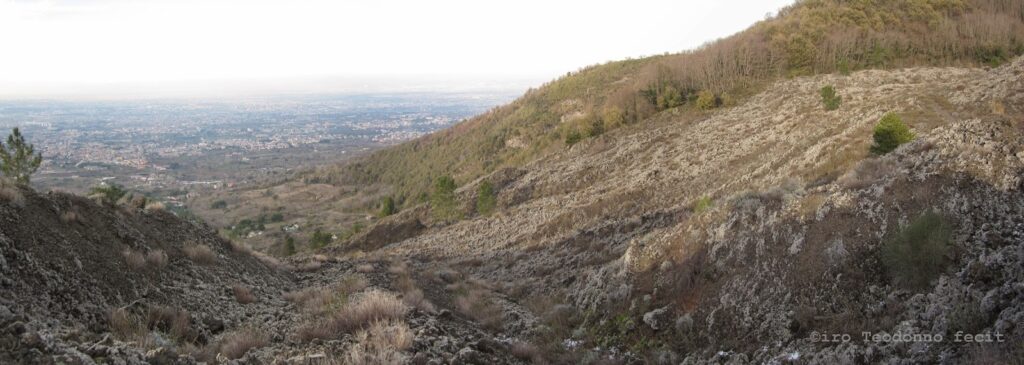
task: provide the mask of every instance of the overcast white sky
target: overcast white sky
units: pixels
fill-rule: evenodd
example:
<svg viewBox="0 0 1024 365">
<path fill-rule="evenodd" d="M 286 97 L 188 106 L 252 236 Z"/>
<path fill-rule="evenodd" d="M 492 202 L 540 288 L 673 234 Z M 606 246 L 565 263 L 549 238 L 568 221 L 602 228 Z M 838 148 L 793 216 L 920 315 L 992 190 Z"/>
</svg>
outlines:
<svg viewBox="0 0 1024 365">
<path fill-rule="evenodd" d="M 543 0 L 492 1 L 470 0 L 368 0 L 348 1 L 172 0 L 162 1 L 92 0 L 56 0 L 50 1 L 0 0 L 0 97 L 100 95 L 140 95 L 216 89 L 223 92 L 266 91 L 321 91 L 376 84 L 399 88 L 406 79 L 443 86 L 488 85 L 509 81 L 540 82 L 593 63 L 685 50 L 743 29 L 793 0 L 673 0 L 565 1 Z"/>
</svg>

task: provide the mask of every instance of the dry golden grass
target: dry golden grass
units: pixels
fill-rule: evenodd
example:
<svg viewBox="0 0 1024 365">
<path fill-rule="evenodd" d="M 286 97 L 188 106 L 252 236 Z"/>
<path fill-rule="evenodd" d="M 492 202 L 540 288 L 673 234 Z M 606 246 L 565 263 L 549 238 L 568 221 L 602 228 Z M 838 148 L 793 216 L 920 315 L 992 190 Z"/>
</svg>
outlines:
<svg viewBox="0 0 1024 365">
<path fill-rule="evenodd" d="M 130 269 L 137 271 L 142 270 L 146 268 L 146 256 L 140 252 L 130 249 L 126 249 L 121 253 Z"/>
<path fill-rule="evenodd" d="M 342 363 L 355 365 L 402 364 L 406 363 L 406 356 L 403 352 L 413 345 L 415 336 L 405 323 L 400 321 L 375 321 L 365 330 L 361 331 L 356 334 L 357 343 L 352 346 L 347 353 Z"/>
<path fill-rule="evenodd" d="M 417 289 L 416 283 L 412 280 L 411 276 L 406 273 L 406 274 L 398 276 L 394 281 L 394 287 L 403 293 L 412 290 Z"/>
<path fill-rule="evenodd" d="M 504 314 L 502 308 L 497 304 L 486 290 L 480 289 L 471 289 L 462 294 L 457 296 L 454 303 L 459 312 L 471 318 L 486 328 L 497 331 L 501 330 L 504 320 Z"/>
<path fill-rule="evenodd" d="M 263 331 L 252 328 L 245 328 L 226 335 L 220 342 L 218 352 L 229 359 L 238 359 L 251 349 L 265 346 L 269 341 L 269 336 Z"/>
<path fill-rule="evenodd" d="M 250 288 L 246 286 L 240 284 L 232 285 L 232 291 L 234 295 L 237 302 L 241 304 L 247 304 L 256 302 L 257 299 Z"/>
<path fill-rule="evenodd" d="M 409 307 L 393 294 L 379 290 L 371 290 L 361 294 L 352 302 L 340 307 L 326 318 L 318 318 L 313 322 L 306 325 L 299 329 L 298 334 L 301 339 L 308 340 L 316 338 L 335 338 L 341 335 L 363 328 L 377 321 L 402 320 L 409 311 Z"/>
<path fill-rule="evenodd" d="M 118 339 L 125 341 L 130 341 L 141 342 L 146 336 L 148 329 L 143 319 L 123 308 L 119 308 L 111 311 L 109 318 L 109 324 L 111 333 Z"/>
<path fill-rule="evenodd" d="M 360 273 L 370 273 L 375 271 L 375 266 L 372 264 L 366 263 L 368 264 L 363 264 L 359 265 L 356 267 L 356 271 Z"/>
<path fill-rule="evenodd" d="M 429 313 L 433 313 L 436 309 L 431 302 L 425 298 L 424 292 L 420 289 L 412 278 L 407 266 L 404 263 L 400 265 L 392 265 L 388 271 L 398 276 L 394 282 L 394 287 L 402 293 L 402 301 L 411 307 L 416 308 Z"/>
<path fill-rule="evenodd" d="M 539 364 L 544 362 L 543 360 L 542 351 L 535 345 L 525 342 L 513 342 L 510 351 L 512 355 L 518 359 L 535 364 Z"/>
<path fill-rule="evenodd" d="M 1001 116 L 1006 114 L 1006 109 L 1004 104 L 1000 101 L 996 100 L 992 100 L 989 104 L 989 107 L 992 114 L 999 115 Z"/>
<path fill-rule="evenodd" d="M 895 172 L 896 168 L 892 160 L 883 158 L 872 158 L 864 160 L 857 165 L 850 171 L 839 178 L 836 183 L 849 189 L 861 189 L 866 187 Z"/>
<path fill-rule="evenodd" d="M 402 298 L 403 302 L 410 306 L 421 310 L 428 313 L 432 313 L 436 311 L 435 305 L 426 299 L 423 291 L 417 288 L 412 289 L 407 291 L 403 291 L 403 296 Z"/>
<path fill-rule="evenodd" d="M 162 202 L 156 201 L 151 201 L 147 203 L 146 203 L 144 207 L 144 210 L 148 212 L 152 212 L 163 211 L 167 208 L 165 206 Z"/>
<path fill-rule="evenodd" d="M 168 334 L 174 339 L 183 342 L 191 342 L 196 338 L 191 328 L 191 322 L 189 312 L 165 306 L 154 306 L 147 309 L 147 324 L 149 328 L 154 328 L 162 331 Z"/>
<path fill-rule="evenodd" d="M 109 323 L 111 333 L 120 340 L 128 342 L 134 342 L 140 347 L 149 348 L 154 346 L 153 339 L 149 334 L 151 330 L 163 332 L 183 346 L 191 344 L 197 337 L 191 327 L 190 314 L 186 311 L 164 306 L 153 306 L 147 308 L 143 314 L 136 314 L 124 308 L 115 309 L 110 312 Z"/>
<path fill-rule="evenodd" d="M 814 194 L 810 194 L 800 201 L 799 206 L 799 212 L 802 217 L 807 218 L 813 218 L 813 217 L 825 202 L 825 194 L 816 193 Z"/>
<path fill-rule="evenodd" d="M 276 270 L 291 270 L 293 269 L 290 265 L 283 262 L 274 257 L 259 251 L 251 251 L 250 254 L 257 259 L 269 267 Z"/>
<path fill-rule="evenodd" d="M 365 332 L 376 344 L 390 347 L 396 350 L 403 351 L 412 347 L 416 336 L 404 322 L 391 320 L 391 321 L 374 321 Z"/>
<path fill-rule="evenodd" d="M 285 293 L 284 298 L 289 301 L 295 303 L 302 308 L 306 312 L 315 315 L 323 314 L 337 309 L 348 302 L 350 296 L 366 288 L 368 284 L 366 280 L 362 276 L 356 275 L 348 275 L 332 285 L 324 287 L 313 287 L 291 292 Z"/>
<path fill-rule="evenodd" d="M 25 203 L 25 199 L 23 195 L 17 187 L 12 185 L 5 180 L 0 183 L 0 201 L 3 201 L 17 207 L 24 207 Z"/>
<path fill-rule="evenodd" d="M 66 224 L 81 222 L 81 216 L 77 212 L 71 211 L 64 211 L 60 216 L 60 221 Z"/>
<path fill-rule="evenodd" d="M 252 254 L 253 250 L 248 246 L 245 243 L 232 240 L 228 241 L 233 252 L 248 254 Z"/>
<path fill-rule="evenodd" d="M 408 265 L 403 261 L 396 261 L 392 262 L 388 269 L 388 273 L 396 275 L 408 275 Z"/>
<path fill-rule="evenodd" d="M 318 270 L 323 266 L 323 263 L 319 261 L 308 261 L 298 265 L 294 270 L 301 272 L 310 272 Z"/>
<path fill-rule="evenodd" d="M 147 253 L 145 259 L 146 264 L 152 268 L 157 269 L 161 269 L 167 266 L 169 259 L 167 254 L 162 250 L 158 249 L 156 250 L 152 250 Z"/>
<path fill-rule="evenodd" d="M 215 263 L 217 257 L 214 251 L 209 246 L 201 244 L 189 243 L 182 248 L 183 252 L 190 260 L 203 265 L 210 265 Z"/>
</svg>

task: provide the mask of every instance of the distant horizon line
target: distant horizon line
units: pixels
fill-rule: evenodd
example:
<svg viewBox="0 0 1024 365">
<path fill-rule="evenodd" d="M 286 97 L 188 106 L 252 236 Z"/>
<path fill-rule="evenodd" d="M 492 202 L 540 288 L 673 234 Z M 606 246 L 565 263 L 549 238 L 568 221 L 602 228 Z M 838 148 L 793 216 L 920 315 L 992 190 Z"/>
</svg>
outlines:
<svg viewBox="0 0 1024 365">
<path fill-rule="evenodd" d="M 484 92 L 524 92 L 563 75 L 564 73 L 552 77 L 535 75 L 420 74 L 302 76 L 290 77 L 242 78 L 166 81 L 133 81 L 102 83 L 74 83 L 26 86 L 27 91 L 0 91 L 0 101 L 94 101 L 180 99 L 226 99 L 336 94 L 431 93 Z M 9 89 L 18 89 L 19 85 L 8 84 Z"/>
</svg>

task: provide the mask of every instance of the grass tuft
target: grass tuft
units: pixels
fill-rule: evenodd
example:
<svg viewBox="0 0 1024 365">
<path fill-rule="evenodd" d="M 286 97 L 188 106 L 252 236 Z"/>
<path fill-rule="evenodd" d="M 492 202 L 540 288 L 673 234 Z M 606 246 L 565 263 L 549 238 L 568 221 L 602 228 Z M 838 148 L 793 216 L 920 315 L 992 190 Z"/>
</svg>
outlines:
<svg viewBox="0 0 1024 365">
<path fill-rule="evenodd" d="M 211 265 L 215 263 L 217 258 L 216 254 L 209 246 L 195 243 L 185 244 L 182 250 L 185 255 L 191 260 L 199 264 L 206 265 Z"/>
</svg>

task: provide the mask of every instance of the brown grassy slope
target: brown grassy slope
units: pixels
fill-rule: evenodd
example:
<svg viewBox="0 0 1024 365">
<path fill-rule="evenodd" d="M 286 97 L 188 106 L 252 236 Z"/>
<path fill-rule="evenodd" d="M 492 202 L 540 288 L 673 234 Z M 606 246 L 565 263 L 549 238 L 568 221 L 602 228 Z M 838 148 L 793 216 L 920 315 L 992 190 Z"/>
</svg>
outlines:
<svg viewBox="0 0 1024 365">
<path fill-rule="evenodd" d="M 922 139 L 937 128 L 966 119 L 987 116 L 1006 119 L 1008 115 L 1021 115 L 1020 91 L 1024 61 L 1019 59 L 1012 65 L 993 70 L 946 68 L 924 68 L 893 71 L 861 71 L 848 76 L 828 75 L 798 78 L 776 83 L 744 104 L 691 121 L 692 115 L 665 113 L 642 128 L 625 129 L 596 138 L 526 166 L 526 172 L 498 193 L 502 210 L 492 217 L 466 220 L 441 229 L 434 229 L 391 247 L 396 251 L 456 260 L 473 256 L 494 263 L 532 246 L 584 251 L 575 258 L 621 257 L 628 245 L 627 267 L 641 271 L 660 263 L 668 252 L 687 253 L 679 247 L 691 241 L 677 229 L 666 229 L 689 221 L 692 204 L 702 196 L 710 196 L 717 206 L 744 192 L 796 191 L 833 181 L 867 156 L 873 126 L 885 112 L 897 111 Z M 510 268 L 521 276 L 546 268 L 572 267 L 557 258 L 538 256 Z M 845 99 L 838 111 L 825 112 L 816 91 L 824 84 L 834 84 Z M 509 273 L 489 266 L 480 272 L 500 277 Z M 471 186 L 462 192 L 470 195 Z"/>
<path fill-rule="evenodd" d="M 711 90 L 724 102 L 749 95 L 766 81 L 786 76 L 872 68 L 893 68 L 917 65 L 996 65 L 1024 51 L 1024 0 L 969 0 L 861 1 L 817 0 L 800 2 L 738 34 L 685 53 L 617 62 L 585 68 L 531 91 L 514 102 L 440 132 L 307 176 L 305 181 L 358 186 L 385 185 L 405 207 L 417 203 L 435 177 L 449 173 L 461 184 L 504 166 L 519 166 L 564 148 L 564 135 L 573 130 L 585 131 L 588 124 L 602 118 L 608 110 L 615 110 L 625 117 L 618 122 L 635 123 L 645 120 L 659 109 L 653 102 L 670 85 L 692 103 L 697 90 Z M 605 120 L 606 128 L 619 127 L 619 123 Z"/>
<path fill-rule="evenodd" d="M 607 129 L 645 129 L 669 119 L 673 123 L 694 123 L 707 115 L 694 106 L 697 90 L 709 90 L 725 105 L 743 104 L 772 81 L 800 75 L 863 69 L 888 69 L 918 65 L 994 66 L 1024 50 L 1024 0 L 976 0 L 854 1 L 820 0 L 802 1 L 744 31 L 692 51 L 588 67 L 530 91 L 516 101 L 439 132 L 311 173 L 277 186 L 219 193 L 190 202 L 190 207 L 218 227 L 282 210 L 287 224 L 298 223 L 302 228 L 292 234 L 300 250 L 308 248 L 308 238 L 317 227 L 344 238 L 354 225 L 367 225 L 383 196 L 393 196 L 404 210 L 422 203 L 436 176 L 452 175 L 460 186 L 505 167 L 519 168 L 537 160 L 554 156 L 566 149 L 565 136 L 573 131 L 586 133 L 595 122 Z M 255 248 L 277 254 L 283 253 L 281 224 L 271 224 L 264 235 L 244 240 Z M 680 92 L 684 105 L 660 111 L 656 103 L 670 87 Z M 831 165 L 818 168 L 822 172 L 843 167 L 842 161 L 856 157 L 843 149 L 829 158 Z M 924 100 L 934 105 L 918 108 L 921 117 L 943 110 L 942 101 Z M 230 202 L 227 211 L 205 209 L 219 198 Z M 741 120 L 735 131 L 743 132 Z"/>
</svg>

